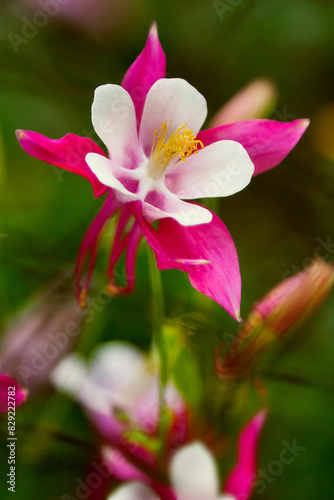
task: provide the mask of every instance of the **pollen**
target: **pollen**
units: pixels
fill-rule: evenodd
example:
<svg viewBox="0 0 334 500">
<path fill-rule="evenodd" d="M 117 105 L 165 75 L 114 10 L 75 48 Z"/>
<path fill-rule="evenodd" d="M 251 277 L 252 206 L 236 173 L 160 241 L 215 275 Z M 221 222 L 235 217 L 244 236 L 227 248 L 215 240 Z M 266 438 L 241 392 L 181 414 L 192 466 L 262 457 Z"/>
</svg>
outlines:
<svg viewBox="0 0 334 500">
<path fill-rule="evenodd" d="M 87 296 L 87 289 L 83 289 L 80 294 L 79 299 L 79 306 L 82 310 L 83 309 L 85 308 L 87 304 L 86 300 Z"/>
<path fill-rule="evenodd" d="M 193 153 L 197 155 L 199 147 L 203 148 L 204 146 L 202 142 L 196 139 L 194 132 L 186 127 L 187 123 L 186 122 L 178 127 L 174 132 L 173 129 L 169 129 L 169 120 L 165 121 L 159 131 L 155 129 L 149 163 L 151 172 L 155 178 L 157 177 L 174 167 L 181 161 L 186 162 L 188 157 Z"/>
<path fill-rule="evenodd" d="M 113 297 L 114 297 L 119 294 L 120 290 L 111 280 L 106 287 L 108 293 Z"/>
</svg>

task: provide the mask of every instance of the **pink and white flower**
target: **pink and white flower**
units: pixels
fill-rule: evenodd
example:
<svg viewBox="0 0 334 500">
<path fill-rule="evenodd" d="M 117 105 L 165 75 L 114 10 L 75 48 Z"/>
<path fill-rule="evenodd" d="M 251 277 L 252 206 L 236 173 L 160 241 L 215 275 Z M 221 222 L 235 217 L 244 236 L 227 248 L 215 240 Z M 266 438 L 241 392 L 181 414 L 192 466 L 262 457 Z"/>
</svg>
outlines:
<svg viewBox="0 0 334 500">
<path fill-rule="evenodd" d="M 76 269 L 78 297 L 83 304 L 95 263 L 99 240 L 108 219 L 119 211 L 119 217 L 108 268 L 109 287 L 112 292 L 130 292 L 135 284 L 135 264 L 138 247 L 143 235 L 155 252 L 160 269 L 177 268 L 188 273 L 192 286 L 218 302 L 236 319 L 240 319 L 241 280 L 237 253 L 232 238 L 222 221 L 205 207 L 186 201 L 204 197 L 228 196 L 241 190 L 248 184 L 252 176 L 276 166 L 296 144 L 308 125 L 308 120 L 297 120 L 288 124 L 267 120 L 252 120 L 219 126 L 208 130 L 200 131 L 207 114 L 206 102 L 203 96 L 184 79 L 165 79 L 166 59 L 160 44 L 155 23 L 153 24 L 144 50 L 128 70 L 121 85 L 104 85 L 96 89 L 92 110 L 92 119 L 95 130 L 108 150 L 108 155 L 90 139 L 69 134 L 60 140 L 50 140 L 34 132 L 18 131 L 17 136 L 24 150 L 42 160 L 83 176 L 91 182 L 96 197 L 108 192 L 104 205 L 87 232 L 80 249 Z M 121 288 L 115 281 L 115 268 L 124 250 L 126 254 L 126 270 L 127 284 Z M 86 259 L 88 264 L 85 282 L 81 284 L 81 277 Z M 158 230 L 154 229 L 151 223 L 159 219 Z"/>
<path fill-rule="evenodd" d="M 256 476 L 256 454 L 258 441 L 265 418 L 265 412 L 263 411 L 256 415 L 241 433 L 239 444 L 238 463 L 228 478 L 223 489 L 221 485 L 216 462 L 212 454 L 205 445 L 199 442 L 194 442 L 181 447 L 173 456 L 169 465 L 169 471 L 170 487 L 164 487 L 156 481 L 139 474 L 133 473 L 132 477 L 133 481 L 123 485 L 107 498 L 110 500 L 240 500 L 246 500 L 250 497 Z M 115 470 L 112 463 L 110 463 L 111 470 Z"/>
<path fill-rule="evenodd" d="M 152 358 L 146 355 L 138 348 L 124 342 L 113 341 L 101 345 L 95 350 L 89 365 L 77 354 L 70 354 L 60 362 L 52 373 L 51 380 L 57 389 L 74 397 L 84 408 L 93 425 L 104 442 L 119 449 L 125 448 L 135 454 L 145 455 L 149 462 L 154 458 L 126 440 L 127 432 L 139 432 L 154 436 L 158 428 L 160 416 L 159 395 L 159 380 L 157 367 Z M 166 406 L 169 416 L 169 433 L 171 448 L 177 442 L 186 442 L 188 427 L 187 407 L 171 381 L 167 386 L 165 396 Z"/>
<path fill-rule="evenodd" d="M 50 21 L 61 19 L 79 26 L 99 38 L 104 38 L 122 27 L 124 30 L 124 23 L 133 12 L 135 6 L 131 0 L 54 0 L 47 1 L 34 0 L 18 0 L 16 3 L 18 4 L 17 8 L 22 8 L 22 3 L 32 10 L 33 16 L 37 12 L 45 11 L 48 16 Z"/>
<path fill-rule="evenodd" d="M 52 382 L 58 390 L 69 394 L 82 404 L 101 438 L 101 452 L 104 464 L 115 479 L 128 484 L 120 487 L 109 500 L 139 500 L 143 499 L 180 500 L 225 500 L 240 499 L 247 500 L 250 496 L 256 475 L 256 456 L 258 440 L 265 421 L 266 411 L 260 411 L 242 431 L 239 438 L 237 462 L 222 488 L 213 455 L 204 444 L 196 441 L 192 443 L 189 432 L 189 413 L 182 398 L 171 383 L 167 386 L 166 397 L 166 406 L 169 416 L 169 425 L 167 432 L 166 454 L 168 466 L 167 474 L 161 470 L 161 464 L 157 457 L 160 451 L 155 452 L 144 444 L 131 439 L 133 431 L 141 433 L 149 438 L 157 435 L 159 420 L 159 393 L 157 372 L 151 358 L 145 355 L 137 348 L 126 343 L 116 341 L 106 343 L 98 347 L 89 365 L 77 355 L 70 355 L 59 363 L 52 375 Z"/>
</svg>

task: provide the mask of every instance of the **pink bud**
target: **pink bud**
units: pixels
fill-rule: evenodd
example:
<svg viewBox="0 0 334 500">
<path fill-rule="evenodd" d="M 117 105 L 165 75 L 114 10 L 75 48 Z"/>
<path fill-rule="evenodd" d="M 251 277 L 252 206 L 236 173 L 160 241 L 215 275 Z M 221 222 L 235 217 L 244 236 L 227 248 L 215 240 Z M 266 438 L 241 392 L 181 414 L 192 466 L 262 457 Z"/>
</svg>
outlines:
<svg viewBox="0 0 334 500">
<path fill-rule="evenodd" d="M 254 324 L 258 321 L 264 322 L 269 327 L 278 335 L 282 335 L 294 326 L 309 317 L 321 304 L 328 294 L 334 282 L 334 267 L 319 259 L 311 263 L 307 268 L 296 275 L 285 280 L 274 288 L 260 301 L 255 305 L 249 317 L 250 323 Z"/>
<path fill-rule="evenodd" d="M 216 368 L 217 374 L 221 379 L 241 378 L 247 375 L 270 346 L 294 327 L 307 319 L 321 304 L 329 292 L 334 282 L 334 267 L 318 258 L 304 270 L 294 276 L 283 281 L 275 287 L 261 300 L 255 304 L 247 319 L 241 326 L 233 342 L 228 346 L 216 351 Z"/>
<path fill-rule="evenodd" d="M 253 81 L 244 87 L 222 107 L 220 111 L 214 117 L 210 125 L 211 127 L 215 127 L 229 123 L 232 123 L 246 120 L 266 117 L 275 103 L 277 92 L 274 83 L 267 79 L 263 78 Z"/>
</svg>

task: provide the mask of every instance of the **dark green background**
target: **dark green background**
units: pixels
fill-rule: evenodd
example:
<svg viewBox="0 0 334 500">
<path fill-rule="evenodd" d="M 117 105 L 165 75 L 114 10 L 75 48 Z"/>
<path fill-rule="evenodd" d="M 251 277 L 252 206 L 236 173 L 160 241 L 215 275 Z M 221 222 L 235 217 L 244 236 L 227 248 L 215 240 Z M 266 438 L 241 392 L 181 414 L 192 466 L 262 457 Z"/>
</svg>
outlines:
<svg viewBox="0 0 334 500">
<path fill-rule="evenodd" d="M 95 36 L 58 18 L 53 19 L 15 53 L 8 38 L 10 32 L 21 35 L 24 15 L 31 20 L 35 11 L 24 10 L 24 2 L 2 1 L 0 9 L 0 129 L 2 138 L 0 173 L 0 235 L 0 267 L 1 330 L 5 331 L 7 322 L 62 270 L 72 268 L 81 238 L 102 203 L 93 197 L 89 182 L 72 174 L 56 175 L 54 169 L 23 153 L 14 136 L 15 128 L 34 130 L 56 139 L 70 132 L 83 136 L 92 131 L 90 108 L 95 87 L 105 83 L 120 83 L 125 71 L 144 45 L 151 22 L 157 20 L 160 38 L 167 57 L 168 76 L 185 78 L 207 97 L 210 119 L 224 102 L 249 81 L 260 76 L 270 77 L 278 85 L 279 97 L 272 116 L 314 118 L 320 107 L 334 100 L 334 2 L 318 0 L 248 0 L 216 3 L 234 7 L 225 11 L 222 21 L 212 1 L 175 1 L 158 2 L 138 0 L 132 3 L 117 22 L 110 17 L 110 31 Z M 313 144 L 313 122 L 298 146 L 278 168 L 255 179 L 246 190 L 230 198 L 219 200 L 215 208 L 230 230 L 238 250 L 243 281 L 242 316 L 246 315 L 252 303 L 288 273 L 301 268 L 314 254 L 319 239 L 333 238 L 334 164 L 316 154 Z M 334 380 L 333 293 L 315 317 L 299 330 L 299 340 L 274 359 L 269 370 L 278 377 L 268 379 L 270 412 L 267 426 L 262 436 L 259 457 L 261 467 L 267 469 L 272 460 L 277 460 L 284 440 L 307 447 L 257 498 L 275 500 L 331 498 L 334 454 L 333 399 Z M 38 498 L 57 499 L 64 493 L 74 494 L 76 477 L 83 477 L 92 458 L 93 435 L 80 410 L 63 397 L 53 395 L 51 390 L 31 400 L 17 412 L 17 500 Z M 139 255 L 137 288 L 133 296 L 115 299 L 86 329 L 82 349 L 87 352 L 100 339 L 125 338 L 147 348 L 150 340 L 150 288 L 147 270 L 146 248 L 143 244 Z M 168 316 L 175 317 L 196 311 L 208 316 L 214 325 L 213 335 L 208 335 L 208 343 L 213 343 L 227 332 L 234 333 L 237 327 L 224 311 L 191 288 L 186 277 L 177 271 L 165 271 L 163 275 Z M 109 243 L 104 238 L 101 261 L 93 284 L 96 291 L 104 282 L 103 271 Z M 1 475 L 7 470 L 5 445 L 1 445 Z M 69 442 L 54 432 L 83 440 L 88 447 Z M 298 384 L 285 380 L 282 374 L 298 377 L 307 382 Z M 5 488 L 0 498 L 11 498 Z"/>
</svg>

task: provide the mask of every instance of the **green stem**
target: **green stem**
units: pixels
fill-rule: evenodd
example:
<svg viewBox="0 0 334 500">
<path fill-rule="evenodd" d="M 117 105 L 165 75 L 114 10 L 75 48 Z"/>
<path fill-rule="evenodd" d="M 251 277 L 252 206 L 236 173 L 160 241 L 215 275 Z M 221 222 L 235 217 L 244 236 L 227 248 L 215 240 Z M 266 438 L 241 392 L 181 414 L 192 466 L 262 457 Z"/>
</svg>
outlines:
<svg viewBox="0 0 334 500">
<path fill-rule="evenodd" d="M 163 326 L 165 314 L 163 290 L 162 285 L 160 272 L 157 267 L 155 255 L 152 249 L 148 247 L 148 255 L 149 269 L 152 291 L 152 321 L 153 337 L 158 351 L 160 371 L 160 390 L 159 394 L 160 412 L 160 418 L 161 428 L 163 424 L 162 420 L 164 416 L 165 398 L 165 391 L 167 383 L 167 355 L 165 347 L 164 338 Z"/>
</svg>

